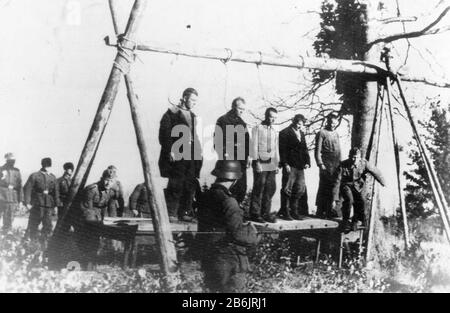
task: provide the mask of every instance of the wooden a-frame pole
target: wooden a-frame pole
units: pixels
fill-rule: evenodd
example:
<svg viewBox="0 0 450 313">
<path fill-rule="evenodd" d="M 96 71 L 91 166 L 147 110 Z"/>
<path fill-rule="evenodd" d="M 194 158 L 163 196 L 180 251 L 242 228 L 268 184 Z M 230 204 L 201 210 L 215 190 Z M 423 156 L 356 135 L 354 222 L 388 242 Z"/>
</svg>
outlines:
<svg viewBox="0 0 450 313">
<path fill-rule="evenodd" d="M 149 204 L 152 217 L 152 222 L 154 227 L 156 238 L 160 252 L 162 270 L 167 275 L 176 271 L 176 265 L 177 261 L 176 252 L 173 242 L 173 238 L 167 209 L 164 197 L 160 192 L 160 189 L 155 187 L 151 166 L 147 152 L 148 150 L 142 128 L 142 122 L 140 108 L 137 95 L 135 93 L 132 79 L 127 72 L 124 77 L 127 90 L 127 96 L 128 98 L 138 146 L 140 153 L 144 175 L 145 185 L 147 189 L 147 200 Z M 119 35 L 118 19 L 115 9 L 114 0 L 109 0 L 109 4 L 114 28 L 117 36 Z"/>
<path fill-rule="evenodd" d="M 408 224 L 407 217 L 404 190 L 403 192 L 402 176 L 400 160 L 400 155 L 397 135 L 396 128 L 391 100 L 391 94 L 390 85 L 391 81 L 389 77 L 386 77 L 386 88 L 387 102 L 389 115 L 388 115 L 391 128 L 391 132 L 393 143 L 394 153 L 395 157 L 397 182 L 397 192 L 398 190 L 400 209 L 401 209 L 404 231 L 404 237 L 406 249 L 410 247 L 409 229 Z"/>
<path fill-rule="evenodd" d="M 413 118 L 410 110 L 400 82 L 400 78 L 396 77 L 396 82 L 398 87 L 399 93 L 403 103 L 409 121 L 413 131 L 414 137 L 418 145 L 420 155 L 424 163 L 426 169 L 430 184 L 443 224 L 447 239 L 450 244 L 450 213 L 449 208 L 441 187 L 437 174 L 429 157 L 426 148 L 421 139 L 415 122 Z"/>
<path fill-rule="evenodd" d="M 69 212 L 75 209 L 72 204 L 80 189 L 82 188 L 88 174 L 111 113 L 120 82 L 123 74 L 128 73 L 131 61 L 130 55 L 118 50 L 111 72 L 104 91 L 89 134 L 80 157 L 71 185 L 68 201 L 65 207 L 66 212 L 57 223 L 52 237 L 49 243 L 48 252 L 49 260 L 50 264 L 53 263 L 51 259 L 57 260 L 60 249 L 64 242 L 71 224 L 70 216 L 74 216 Z M 136 0 L 132 8 L 125 32 L 124 36 L 133 41 L 148 0 Z M 168 237 L 161 245 L 168 253 L 166 258 L 162 257 L 162 269 L 166 275 L 174 269 L 174 265 L 177 261 L 173 257 L 175 254 L 175 248 Z M 151 176 L 148 164 L 148 158 L 143 157 L 144 170 L 146 174 L 146 182 L 151 184 Z M 145 141 L 143 145 L 138 139 L 141 156 L 143 150 L 146 157 Z M 142 132 L 136 129 L 137 137 L 143 139 Z M 139 119 L 137 119 L 134 126 L 139 125 Z M 137 113 L 136 109 L 133 114 Z M 155 228 L 157 232 L 159 228 Z"/>
</svg>

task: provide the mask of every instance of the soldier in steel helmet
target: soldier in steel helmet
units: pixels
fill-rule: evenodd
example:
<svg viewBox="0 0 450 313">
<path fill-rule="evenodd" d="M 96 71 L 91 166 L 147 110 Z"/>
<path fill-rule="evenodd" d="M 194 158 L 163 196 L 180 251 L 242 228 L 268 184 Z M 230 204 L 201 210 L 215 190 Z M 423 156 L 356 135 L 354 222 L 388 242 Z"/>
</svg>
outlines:
<svg viewBox="0 0 450 313">
<path fill-rule="evenodd" d="M 229 190 L 242 176 L 240 161 L 218 160 L 212 174 L 217 177 L 215 182 L 202 198 L 199 208 L 199 243 L 204 253 L 202 257 L 202 268 L 205 274 L 205 283 L 211 292 L 245 292 L 245 274 L 249 268 L 249 264 L 246 248 L 256 245 L 259 240 L 255 226 L 249 223 L 244 225 L 243 220 L 243 212 L 237 201 Z"/>
<path fill-rule="evenodd" d="M 90 270 L 92 269 L 96 259 L 97 251 L 99 247 L 100 240 L 99 239 L 100 235 L 98 230 L 100 223 L 101 225 L 111 199 L 116 195 L 112 187 L 115 182 L 115 171 L 108 169 L 103 172 L 101 179 L 97 182 L 86 187 L 82 192 L 80 197 L 77 202 L 78 211 L 77 222 L 75 228 L 75 236 L 78 247 L 81 253 L 81 261 L 83 268 Z"/>
</svg>

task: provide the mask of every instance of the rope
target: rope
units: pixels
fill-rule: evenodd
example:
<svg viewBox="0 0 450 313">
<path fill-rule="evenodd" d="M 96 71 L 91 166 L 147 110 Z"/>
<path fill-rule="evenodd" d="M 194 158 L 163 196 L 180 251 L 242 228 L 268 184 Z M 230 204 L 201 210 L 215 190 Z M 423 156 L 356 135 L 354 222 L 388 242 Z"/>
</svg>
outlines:
<svg viewBox="0 0 450 313">
<path fill-rule="evenodd" d="M 136 57 L 136 55 L 135 51 L 137 48 L 137 42 L 131 40 L 123 35 L 119 35 L 118 37 L 117 35 L 117 48 L 119 59 L 118 58 L 119 62 L 115 61 L 114 60 L 113 66 L 123 73 L 125 75 L 129 74 L 131 64 L 135 61 Z M 133 43 L 133 47 L 131 48 L 130 48 L 123 43 L 125 42 L 129 42 Z M 125 64 L 119 60 L 124 59 L 127 63 Z"/>
<path fill-rule="evenodd" d="M 231 49 L 227 48 L 224 49 L 226 50 L 228 54 L 227 58 L 223 59 L 220 60 L 226 65 L 232 58 L 233 54 L 233 53 Z"/>
<path fill-rule="evenodd" d="M 265 105 L 267 106 L 268 101 L 266 96 L 265 93 L 264 88 L 262 82 L 260 70 L 260 66 L 262 63 L 262 54 L 263 53 L 259 52 L 260 56 L 260 61 L 256 63 L 257 71 L 258 80 L 259 86 L 261 91 L 262 99 Z"/>
<path fill-rule="evenodd" d="M 228 109 L 226 102 L 228 90 L 228 78 L 229 74 L 228 70 L 228 66 L 226 62 L 223 62 L 223 63 L 225 67 L 225 85 L 224 89 L 223 104 L 226 111 Z"/>
<path fill-rule="evenodd" d="M 409 230 L 407 219 L 406 209 L 405 204 L 405 200 L 402 187 L 400 160 L 400 156 L 398 144 L 398 140 L 396 135 L 396 131 L 393 110 L 391 100 L 391 94 L 389 86 L 390 82 L 389 77 L 386 77 L 386 87 L 385 91 L 386 91 L 389 117 L 391 128 L 393 144 L 396 165 L 397 177 L 398 191 L 400 206 L 402 213 L 402 217 L 404 225 L 404 237 L 406 249 L 410 247 Z"/>
</svg>

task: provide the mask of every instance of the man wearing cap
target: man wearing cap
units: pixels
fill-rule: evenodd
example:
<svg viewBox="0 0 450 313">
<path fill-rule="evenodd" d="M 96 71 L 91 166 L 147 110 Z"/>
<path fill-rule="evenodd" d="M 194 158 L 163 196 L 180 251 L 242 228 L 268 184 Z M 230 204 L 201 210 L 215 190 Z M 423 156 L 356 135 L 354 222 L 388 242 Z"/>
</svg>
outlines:
<svg viewBox="0 0 450 313">
<path fill-rule="evenodd" d="M 193 200 L 199 184 L 198 180 L 203 161 L 202 156 L 202 149 L 197 131 L 198 118 L 191 110 L 196 104 L 198 93 L 194 88 L 186 88 L 183 93 L 178 106 L 170 109 L 164 114 L 160 122 L 159 136 L 159 140 L 161 147 L 160 157 L 158 163 L 161 176 L 169 178 L 165 194 L 170 221 L 175 221 L 178 219 L 182 221 L 191 221 L 193 218 Z"/>
<path fill-rule="evenodd" d="M 76 218 L 75 227 L 75 239 L 78 247 L 81 253 L 81 262 L 84 269 L 91 270 L 96 260 L 97 251 L 99 247 L 99 240 L 100 234 L 98 230 L 98 226 L 103 223 L 103 219 L 108 208 L 109 201 L 116 195 L 112 187 L 115 183 L 115 171 L 106 169 L 103 173 L 99 181 L 84 188 L 74 206 L 78 208 L 75 214 Z"/>
<path fill-rule="evenodd" d="M 52 161 L 51 158 L 45 158 L 41 160 L 42 169 L 30 175 L 24 187 L 25 204 L 30 211 L 27 231 L 31 240 L 36 240 L 39 226 L 42 222 L 41 243 L 45 246 L 52 231 L 52 217 L 55 216 L 55 207 L 61 206 L 59 195 L 59 187 L 56 177 L 51 173 L 49 171 L 52 165 Z"/>
<path fill-rule="evenodd" d="M 281 208 L 278 214 L 279 217 L 287 220 L 300 219 L 300 215 L 307 215 L 308 213 L 305 177 L 304 170 L 310 167 L 310 159 L 303 129 L 306 118 L 301 114 L 296 114 L 293 119 L 291 125 L 282 130 L 279 135 L 280 165 L 283 170 L 281 196 Z"/>
<path fill-rule="evenodd" d="M 231 110 L 217 120 L 216 125 L 216 130 L 214 136 L 214 148 L 218 154 L 219 160 L 238 160 L 241 162 L 242 176 L 235 184 L 230 191 L 236 196 L 236 200 L 240 203 L 242 203 L 246 195 L 247 187 L 247 173 L 246 169 L 250 167 L 249 156 L 249 134 L 247 125 L 242 118 L 242 115 L 245 110 L 245 100 L 240 97 L 233 99 Z"/>
<path fill-rule="evenodd" d="M 125 203 L 123 195 L 123 190 L 121 182 L 117 179 L 117 168 L 113 165 L 109 165 L 111 166 L 108 166 L 107 170 L 111 170 L 114 174 L 115 178 L 116 176 L 115 182 L 111 188 L 114 192 L 114 196 L 113 197 L 108 205 L 108 209 L 106 213 L 106 216 L 113 217 L 122 217 L 124 212 L 124 205 Z"/>
<path fill-rule="evenodd" d="M 345 232 L 349 232 L 352 227 L 365 226 L 365 215 L 364 209 L 365 203 L 362 194 L 367 174 L 371 174 L 382 186 L 385 186 L 385 181 L 380 171 L 368 161 L 361 158 L 361 152 L 359 148 L 355 147 L 350 150 L 348 159 L 341 162 L 338 171 L 338 178 L 340 185 L 339 189 L 343 201 L 342 212 L 343 216 L 342 223 L 342 230 Z M 350 224 L 350 211 L 352 207 L 354 212 L 352 220 Z"/>
<path fill-rule="evenodd" d="M 71 182 L 74 167 L 73 163 L 69 162 L 68 162 L 63 165 L 64 172 L 63 176 L 58 179 L 59 192 L 60 196 L 60 206 L 58 206 L 58 211 L 57 213 L 58 217 L 58 221 L 63 216 L 65 212 L 64 210 L 68 200 Z"/>
<path fill-rule="evenodd" d="M 202 269 L 205 273 L 205 283 L 211 292 L 245 292 L 245 274 L 249 269 L 249 263 L 247 255 L 247 247 L 255 246 L 259 241 L 256 229 L 251 223 L 243 225 L 243 213 L 237 201 L 229 190 L 242 175 L 239 161 L 228 161 L 218 160 L 212 174 L 217 177 L 215 182 L 202 198 L 199 208 L 198 219 L 199 239 L 198 243 L 203 252 L 201 263 Z"/>
<path fill-rule="evenodd" d="M 13 153 L 7 153 L 5 156 L 6 162 L 0 169 L 0 219 L 3 215 L 3 231 L 7 231 L 11 229 L 13 220 L 14 212 L 17 208 L 19 204 L 23 199 L 23 194 L 21 174 L 19 169 L 15 167 L 15 157 Z"/>
</svg>

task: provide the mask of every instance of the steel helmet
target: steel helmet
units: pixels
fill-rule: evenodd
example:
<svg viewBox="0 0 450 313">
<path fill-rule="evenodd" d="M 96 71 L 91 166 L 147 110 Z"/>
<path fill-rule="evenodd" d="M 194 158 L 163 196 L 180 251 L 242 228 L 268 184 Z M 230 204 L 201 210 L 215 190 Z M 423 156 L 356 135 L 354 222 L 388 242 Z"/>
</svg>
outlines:
<svg viewBox="0 0 450 313">
<path fill-rule="evenodd" d="M 236 180 L 241 178 L 243 174 L 242 174 L 240 161 L 228 160 L 219 160 L 216 162 L 215 169 L 210 173 L 218 178 L 233 180 Z"/>
</svg>

